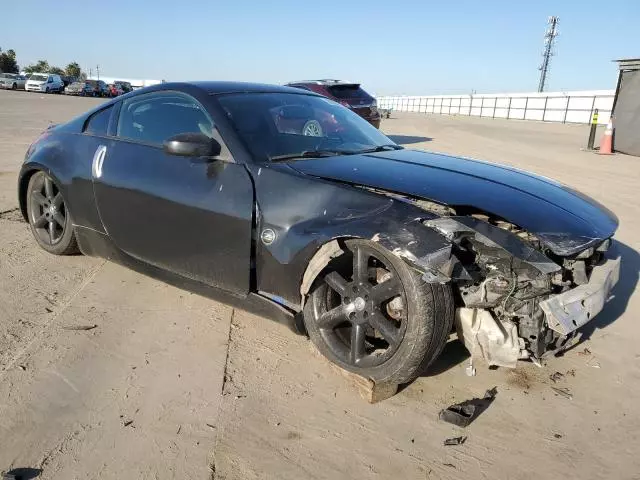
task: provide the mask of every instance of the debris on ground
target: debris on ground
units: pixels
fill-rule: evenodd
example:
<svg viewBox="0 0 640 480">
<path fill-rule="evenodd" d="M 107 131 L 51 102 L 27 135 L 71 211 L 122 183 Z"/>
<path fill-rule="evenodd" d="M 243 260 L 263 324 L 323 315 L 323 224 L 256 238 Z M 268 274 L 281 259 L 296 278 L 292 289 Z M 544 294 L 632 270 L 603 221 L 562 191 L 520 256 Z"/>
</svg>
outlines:
<svg viewBox="0 0 640 480">
<path fill-rule="evenodd" d="M 97 328 L 97 324 L 93 324 L 89 325 L 68 325 L 62 326 L 62 329 L 66 330 L 79 331 L 86 331 L 91 330 Z"/>
<path fill-rule="evenodd" d="M 578 355 L 587 356 L 587 355 L 591 355 L 591 351 L 587 348 L 585 347 L 582 352 L 578 352 Z"/>
<path fill-rule="evenodd" d="M 573 399 L 573 397 L 570 391 L 566 388 L 561 388 L 551 387 L 551 388 L 556 394 L 564 397 L 571 400 Z"/>
<path fill-rule="evenodd" d="M 562 438 L 562 435 L 557 433 L 554 433 L 554 438 L 558 439 Z"/>
<path fill-rule="evenodd" d="M 601 368 L 600 365 L 600 363 L 595 360 L 595 357 L 591 357 L 588 361 L 587 359 L 586 365 L 591 367 L 594 368 Z"/>
<path fill-rule="evenodd" d="M 570 376 L 575 377 L 576 371 L 575 373 L 575 369 L 571 369 L 566 372 L 567 377 L 568 376 Z"/>
<path fill-rule="evenodd" d="M 486 392 L 483 398 L 476 398 L 452 405 L 440 411 L 439 418 L 444 421 L 463 428 L 467 426 L 480 415 L 483 411 L 487 409 L 494 400 L 497 393 L 497 386 Z"/>
<path fill-rule="evenodd" d="M 468 437 L 464 436 L 460 436 L 458 437 L 454 437 L 445 439 L 444 442 L 444 446 L 452 446 L 461 445 L 465 443 Z"/>
<path fill-rule="evenodd" d="M 549 377 L 552 382 L 555 383 L 563 379 L 565 375 L 560 372 L 557 371 L 552 374 Z"/>
</svg>

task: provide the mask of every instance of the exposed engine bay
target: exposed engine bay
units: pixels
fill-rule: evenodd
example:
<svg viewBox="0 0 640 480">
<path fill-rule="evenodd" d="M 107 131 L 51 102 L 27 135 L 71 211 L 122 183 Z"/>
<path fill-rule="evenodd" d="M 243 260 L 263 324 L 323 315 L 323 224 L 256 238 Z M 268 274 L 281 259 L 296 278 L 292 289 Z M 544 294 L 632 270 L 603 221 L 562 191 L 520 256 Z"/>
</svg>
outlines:
<svg viewBox="0 0 640 480">
<path fill-rule="evenodd" d="M 490 365 L 514 367 L 519 359 L 530 359 L 535 362 L 547 355 L 559 353 L 573 344 L 579 338 L 577 329 L 589 321 L 601 310 L 619 276 L 619 259 L 607 259 L 605 255 L 612 243 L 611 239 L 605 239 L 571 255 L 561 256 L 556 254 L 539 238 L 508 221 L 479 212 L 458 212 L 453 208 L 429 201 L 412 199 L 403 196 L 402 200 L 409 201 L 439 217 L 422 222 L 439 232 L 453 243 L 448 261 L 442 263 L 443 255 L 439 252 L 437 275 L 424 274 L 427 281 L 452 281 L 456 291 L 456 327 L 459 338 L 474 357 L 482 358 Z"/>
</svg>

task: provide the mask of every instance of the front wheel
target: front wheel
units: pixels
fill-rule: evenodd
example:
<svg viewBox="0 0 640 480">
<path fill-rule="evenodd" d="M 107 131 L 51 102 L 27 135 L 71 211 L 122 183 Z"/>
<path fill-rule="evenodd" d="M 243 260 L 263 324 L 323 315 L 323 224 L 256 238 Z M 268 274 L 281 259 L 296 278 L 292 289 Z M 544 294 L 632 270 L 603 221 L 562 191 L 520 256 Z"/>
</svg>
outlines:
<svg viewBox="0 0 640 480">
<path fill-rule="evenodd" d="M 441 352 L 453 325 L 454 307 L 452 291 L 449 285 L 431 284 L 423 282 L 420 274 L 409 267 L 404 261 L 373 242 L 350 240 L 345 243 L 346 252 L 332 262 L 315 283 L 305 305 L 304 320 L 310 338 L 324 356 L 345 369 L 375 381 L 402 384 L 415 379 Z"/>
<path fill-rule="evenodd" d="M 68 255 L 78 253 L 78 248 L 74 230 L 72 218 L 59 187 L 53 179 L 43 171 L 39 171 L 30 178 L 27 191 L 27 208 L 29 224 L 35 239 L 42 248 L 50 253 L 58 255 Z"/>
</svg>

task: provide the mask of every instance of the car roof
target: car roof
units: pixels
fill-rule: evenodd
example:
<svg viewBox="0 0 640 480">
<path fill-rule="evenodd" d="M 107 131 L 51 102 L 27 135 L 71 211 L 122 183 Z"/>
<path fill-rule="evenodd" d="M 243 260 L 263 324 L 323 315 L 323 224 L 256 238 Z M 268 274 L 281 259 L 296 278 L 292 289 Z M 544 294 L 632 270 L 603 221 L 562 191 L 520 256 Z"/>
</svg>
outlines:
<svg viewBox="0 0 640 480">
<path fill-rule="evenodd" d="M 304 80 L 289 82 L 284 85 L 307 85 L 311 84 L 328 86 L 345 84 L 346 85 L 357 85 L 357 83 L 352 82 L 344 80 L 332 79 L 320 79 L 316 80 Z"/>
</svg>

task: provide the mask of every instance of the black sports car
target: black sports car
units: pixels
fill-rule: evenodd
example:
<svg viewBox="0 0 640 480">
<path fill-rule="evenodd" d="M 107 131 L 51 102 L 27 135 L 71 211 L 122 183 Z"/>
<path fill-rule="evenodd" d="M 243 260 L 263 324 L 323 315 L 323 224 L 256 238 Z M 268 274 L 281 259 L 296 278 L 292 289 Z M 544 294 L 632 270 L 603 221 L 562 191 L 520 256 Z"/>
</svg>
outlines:
<svg viewBox="0 0 640 480">
<path fill-rule="evenodd" d="M 121 96 L 65 124 L 49 129 L 29 148 L 19 178 L 20 208 L 41 248 L 58 255 L 76 252 L 104 257 L 198 293 L 272 317 L 309 336 L 323 354 L 341 366 L 374 380 L 400 383 L 412 380 L 439 355 L 455 323 L 459 336 L 474 356 L 483 358 L 491 365 L 514 367 L 518 359 L 536 359 L 566 347 L 582 326 L 601 310 L 619 274 L 619 260 L 608 251 L 618 223 L 616 216 L 593 200 L 554 181 L 508 167 L 400 147 L 353 112 L 329 99 L 295 88 L 239 83 L 164 83 Z"/>
</svg>

